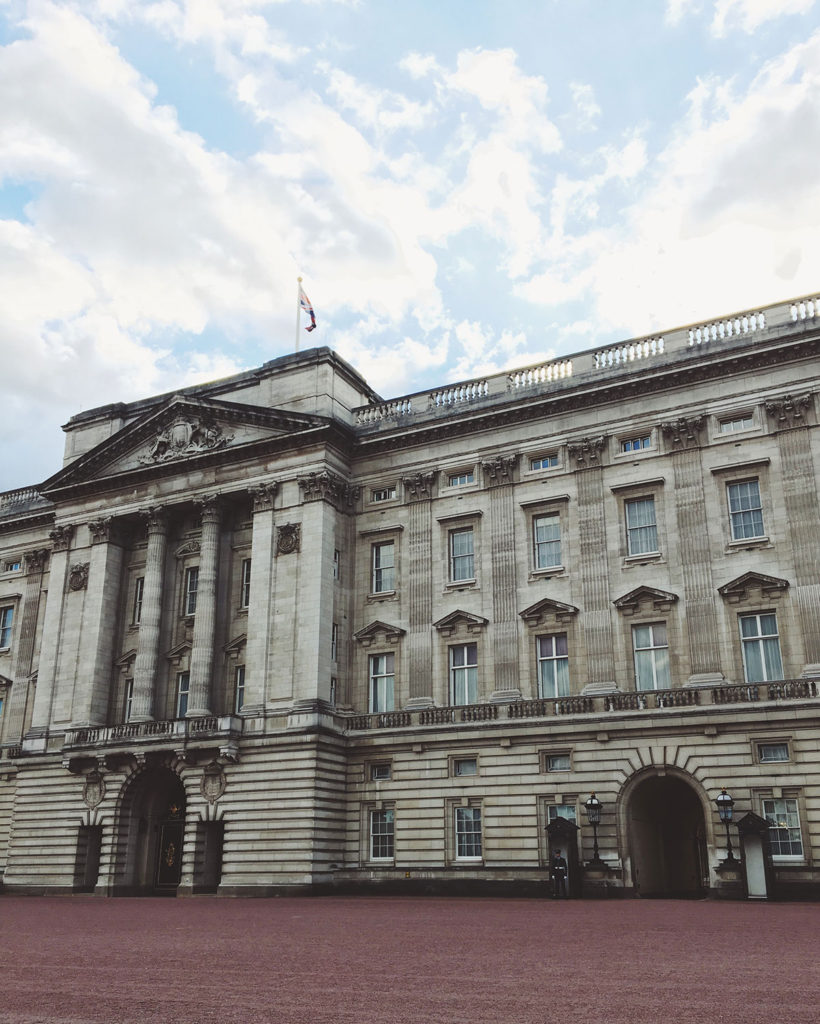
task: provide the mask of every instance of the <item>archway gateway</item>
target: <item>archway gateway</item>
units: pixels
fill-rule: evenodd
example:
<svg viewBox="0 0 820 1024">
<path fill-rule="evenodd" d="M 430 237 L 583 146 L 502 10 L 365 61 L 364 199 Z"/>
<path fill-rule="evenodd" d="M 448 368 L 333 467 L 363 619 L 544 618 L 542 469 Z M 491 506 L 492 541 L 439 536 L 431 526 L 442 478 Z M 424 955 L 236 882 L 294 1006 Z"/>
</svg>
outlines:
<svg viewBox="0 0 820 1024">
<path fill-rule="evenodd" d="M 185 790 L 179 777 L 167 767 L 157 767 L 146 772 L 133 780 L 123 797 L 118 833 L 119 877 L 115 890 L 132 895 L 175 895 L 181 879 L 182 854 L 185 837 Z"/>
<path fill-rule="evenodd" d="M 708 862 L 706 848 L 706 831 L 702 804 L 693 787 L 676 775 L 651 775 L 637 784 L 629 797 L 627 808 L 627 829 L 632 868 L 632 879 L 635 892 L 639 896 L 694 897 L 703 895 L 708 885 Z"/>
</svg>

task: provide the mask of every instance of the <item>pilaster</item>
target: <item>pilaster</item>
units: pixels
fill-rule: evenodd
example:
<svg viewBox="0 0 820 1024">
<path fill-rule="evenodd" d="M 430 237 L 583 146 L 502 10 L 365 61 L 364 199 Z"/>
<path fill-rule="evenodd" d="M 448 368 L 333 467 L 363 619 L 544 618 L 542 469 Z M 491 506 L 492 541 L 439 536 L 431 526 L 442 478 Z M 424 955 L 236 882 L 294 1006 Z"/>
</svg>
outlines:
<svg viewBox="0 0 820 1024">
<path fill-rule="evenodd" d="M 516 558 L 514 528 L 515 516 L 514 491 L 514 474 L 518 461 L 518 455 L 499 457 L 483 464 L 483 477 L 490 490 L 490 513 L 492 544 L 491 557 L 493 602 L 494 686 L 491 700 L 507 700 L 520 698 L 518 651 L 518 617 L 516 613 Z"/>
<path fill-rule="evenodd" d="M 272 640 L 273 604 L 276 585 L 275 524 L 274 501 L 279 486 L 275 481 L 251 488 L 253 521 L 251 552 L 251 576 L 247 634 L 244 715 L 256 715 L 263 711 L 267 697 L 267 662 Z"/>
<path fill-rule="evenodd" d="M 164 573 L 167 543 L 167 516 L 164 508 L 156 507 L 145 512 L 148 536 L 142 605 L 137 652 L 134 667 L 133 693 L 131 721 L 152 721 L 159 653 Z"/>
<path fill-rule="evenodd" d="M 201 512 L 200 562 L 190 664 L 190 695 L 186 718 L 199 717 L 211 714 L 214 649 L 221 510 L 218 496 L 210 495 L 197 502 Z"/>
<path fill-rule="evenodd" d="M 406 575 L 407 581 L 409 627 L 406 639 L 408 654 L 409 688 L 408 708 L 432 707 L 433 702 L 432 653 L 432 638 L 430 626 L 432 619 L 432 576 L 430 569 L 432 562 L 432 506 L 433 490 L 438 471 L 425 472 L 403 479 L 404 489 L 409 506 L 408 545 L 409 571 Z"/>
<path fill-rule="evenodd" d="M 10 744 L 17 744 L 22 739 L 30 691 L 30 684 L 44 570 L 48 563 L 49 549 L 38 549 L 24 553 L 25 581 L 20 614 L 21 618 L 11 691 L 8 704 L 5 732 L 5 741 Z"/>
</svg>

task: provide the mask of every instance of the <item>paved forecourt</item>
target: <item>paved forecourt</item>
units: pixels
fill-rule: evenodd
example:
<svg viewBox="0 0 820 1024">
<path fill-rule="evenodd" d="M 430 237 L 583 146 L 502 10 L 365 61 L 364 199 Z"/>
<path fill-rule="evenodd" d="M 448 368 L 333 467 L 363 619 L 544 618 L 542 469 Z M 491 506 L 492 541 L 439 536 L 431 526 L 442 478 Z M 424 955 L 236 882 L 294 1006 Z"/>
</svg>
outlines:
<svg viewBox="0 0 820 1024">
<path fill-rule="evenodd" d="M 816 1024 L 820 994 L 815 942 L 819 911 L 816 905 L 624 900 L 604 901 L 343 897 L 242 900 L 48 898 L 0 897 L 0 948 L 2 952 L 0 1022 L 17 1024 L 152 1021 L 206 1024 L 474 1024 L 493 1024 L 695 1022 Z"/>
</svg>

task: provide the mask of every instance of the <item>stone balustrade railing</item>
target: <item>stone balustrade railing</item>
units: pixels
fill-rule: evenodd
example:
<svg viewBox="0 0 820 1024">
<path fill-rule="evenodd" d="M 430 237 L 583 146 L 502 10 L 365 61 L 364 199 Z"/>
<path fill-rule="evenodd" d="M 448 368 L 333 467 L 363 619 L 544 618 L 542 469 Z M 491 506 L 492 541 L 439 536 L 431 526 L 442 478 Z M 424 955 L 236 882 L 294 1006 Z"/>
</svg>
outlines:
<svg viewBox="0 0 820 1024">
<path fill-rule="evenodd" d="M 221 738 L 225 736 L 239 734 L 242 730 L 242 719 L 232 716 L 204 716 L 199 718 L 125 723 L 109 726 L 85 727 L 66 730 L 63 749 L 139 743 L 149 743 L 164 739 L 185 740 L 194 736 L 199 739 L 209 737 Z"/>
<path fill-rule="evenodd" d="M 820 319 L 820 297 L 809 296 L 678 328 L 656 335 L 634 339 L 511 371 L 497 374 L 354 409 L 353 413 L 356 426 L 372 426 L 387 420 L 399 421 L 411 415 L 437 415 L 460 410 L 512 393 L 537 392 L 560 386 L 569 379 L 588 374 L 593 378 L 626 373 L 659 359 L 735 338 L 759 336 L 777 328 Z"/>
<path fill-rule="evenodd" d="M 728 684 L 717 687 L 614 693 L 592 696 L 579 696 L 516 701 L 506 704 L 478 704 L 351 716 L 346 723 L 348 731 L 404 728 L 505 720 L 515 720 L 559 716 L 651 711 L 736 703 L 754 703 L 818 698 L 818 683 L 811 679 L 796 679 L 752 684 Z"/>
</svg>

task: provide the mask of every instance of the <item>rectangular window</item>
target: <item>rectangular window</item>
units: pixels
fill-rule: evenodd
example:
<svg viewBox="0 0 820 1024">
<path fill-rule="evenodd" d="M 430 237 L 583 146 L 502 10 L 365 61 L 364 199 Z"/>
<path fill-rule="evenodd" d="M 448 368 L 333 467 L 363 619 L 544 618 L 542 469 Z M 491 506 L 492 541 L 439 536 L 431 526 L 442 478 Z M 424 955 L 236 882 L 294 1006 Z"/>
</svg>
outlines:
<svg viewBox="0 0 820 1024">
<path fill-rule="evenodd" d="M 740 616 L 740 626 L 743 654 L 743 659 L 746 682 L 751 683 L 783 679 L 783 673 L 776 617 L 774 613 L 758 614 Z"/>
<path fill-rule="evenodd" d="M 453 762 L 453 774 L 456 776 L 475 776 L 478 774 L 477 763 L 477 759 L 473 757 L 471 758 L 456 758 Z"/>
<path fill-rule="evenodd" d="M 558 455 L 554 453 L 539 457 L 530 459 L 530 469 L 535 470 L 558 467 Z"/>
<path fill-rule="evenodd" d="M 627 530 L 627 549 L 629 555 L 636 555 L 648 553 L 654 553 L 658 551 L 658 540 L 654 497 L 625 501 L 626 524 Z"/>
<path fill-rule="evenodd" d="M 251 567 L 252 563 L 250 558 L 242 559 L 241 570 L 240 597 L 240 608 L 248 608 L 250 604 Z"/>
<path fill-rule="evenodd" d="M 385 488 L 373 490 L 371 493 L 371 501 L 376 503 L 391 500 L 396 498 L 396 487 L 391 487 L 389 488 Z"/>
<path fill-rule="evenodd" d="M 576 806 L 573 804 L 550 804 L 547 808 L 548 823 L 553 822 L 557 817 L 561 817 L 575 824 L 576 822 Z"/>
<path fill-rule="evenodd" d="M 667 629 L 665 622 L 632 626 L 633 648 L 637 690 L 651 690 L 668 689 L 671 685 Z"/>
<path fill-rule="evenodd" d="M 129 722 L 131 718 L 133 705 L 133 690 L 134 682 L 133 678 L 128 678 L 126 681 L 124 709 L 124 722 Z"/>
<path fill-rule="evenodd" d="M 474 483 L 474 472 L 472 471 L 462 473 L 449 475 L 448 480 L 448 486 L 453 487 L 462 486 Z"/>
<path fill-rule="evenodd" d="M 474 540 L 472 527 L 458 530 L 450 531 L 449 540 L 450 582 L 472 581 L 475 577 L 474 546 Z"/>
<path fill-rule="evenodd" d="M 10 648 L 14 609 L 12 606 L 0 608 L 0 649 L 5 649 Z"/>
<path fill-rule="evenodd" d="M 549 754 L 545 756 L 545 768 L 547 772 L 563 772 L 571 770 L 571 761 L 570 754 Z"/>
<path fill-rule="evenodd" d="M 475 807 L 455 807 L 456 860 L 477 860 L 482 858 L 481 808 Z"/>
<path fill-rule="evenodd" d="M 372 545 L 372 593 L 394 592 L 395 588 L 395 546 L 393 540 Z"/>
<path fill-rule="evenodd" d="M 790 759 L 788 743 L 759 743 L 757 747 L 759 763 L 771 763 L 788 762 Z"/>
<path fill-rule="evenodd" d="M 187 712 L 190 687 L 190 674 L 186 671 L 177 674 L 177 690 L 176 713 L 176 718 L 184 718 Z"/>
<path fill-rule="evenodd" d="M 340 580 L 340 551 L 335 548 L 333 556 L 333 580 Z"/>
<path fill-rule="evenodd" d="M 754 426 L 752 414 L 721 420 L 719 425 L 720 433 L 731 433 L 750 429 Z"/>
<path fill-rule="evenodd" d="M 21 568 L 21 563 L 20 559 L 15 558 L 7 560 L 3 562 L 3 572 L 19 572 Z"/>
<path fill-rule="evenodd" d="M 727 494 L 729 507 L 732 540 L 740 540 L 765 536 L 759 483 L 757 479 L 727 484 Z"/>
<path fill-rule="evenodd" d="M 235 671 L 235 692 L 234 711 L 237 715 L 241 710 L 244 704 L 245 698 L 245 665 L 238 665 Z"/>
<path fill-rule="evenodd" d="M 370 811 L 370 860 L 385 860 L 394 858 L 394 809 L 383 809 Z"/>
<path fill-rule="evenodd" d="M 561 548 L 560 516 L 555 514 L 534 517 L 533 522 L 534 566 L 535 570 L 561 566 Z"/>
<path fill-rule="evenodd" d="M 185 571 L 184 586 L 184 599 L 183 606 L 184 610 L 183 614 L 187 616 L 194 615 L 196 610 L 199 567 L 190 567 Z"/>
<path fill-rule="evenodd" d="M 773 856 L 803 858 L 803 849 L 797 799 L 763 799 L 763 815 L 770 827 L 771 850 Z"/>
<path fill-rule="evenodd" d="M 465 644 L 449 647 L 451 686 L 451 704 L 456 706 L 477 703 L 478 674 L 477 655 L 477 644 Z"/>
<path fill-rule="evenodd" d="M 371 655 L 369 659 L 369 713 L 389 712 L 394 710 L 394 685 L 395 681 L 394 654 L 392 652 L 378 655 Z"/>
<path fill-rule="evenodd" d="M 370 767 L 370 777 L 372 781 L 386 781 L 391 779 L 391 764 L 387 762 L 382 763 L 373 763 Z"/>
<path fill-rule="evenodd" d="M 339 628 L 336 622 L 332 623 L 331 636 L 331 660 L 335 663 L 338 659 L 338 642 Z"/>
<path fill-rule="evenodd" d="M 333 706 L 335 706 L 337 701 L 337 694 L 338 682 L 337 677 L 331 675 L 330 684 L 329 703 Z"/>
<path fill-rule="evenodd" d="M 635 452 L 647 449 L 651 447 L 651 435 L 643 435 L 637 437 L 626 439 L 621 442 L 621 448 L 622 452 Z"/>
<path fill-rule="evenodd" d="M 542 698 L 569 696 L 569 679 L 567 633 L 536 637 L 538 680 L 538 696 Z"/>
<path fill-rule="evenodd" d="M 144 577 L 139 577 L 135 580 L 133 605 L 132 614 L 132 624 L 137 625 L 141 622 L 141 617 L 144 589 Z"/>
</svg>

